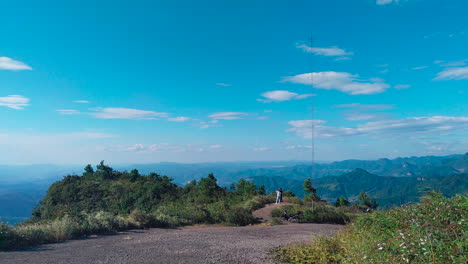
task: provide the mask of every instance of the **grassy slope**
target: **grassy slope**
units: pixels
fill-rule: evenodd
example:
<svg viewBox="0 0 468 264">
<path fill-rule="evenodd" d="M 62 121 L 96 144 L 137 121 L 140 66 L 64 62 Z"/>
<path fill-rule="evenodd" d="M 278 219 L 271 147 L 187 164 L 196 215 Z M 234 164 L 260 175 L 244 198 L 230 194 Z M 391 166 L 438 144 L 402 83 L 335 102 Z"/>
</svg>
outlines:
<svg viewBox="0 0 468 264">
<path fill-rule="evenodd" d="M 468 223 L 466 218 L 468 214 L 468 196 L 458 195 L 450 199 L 436 193 L 423 197 L 421 203 L 387 211 L 374 213 L 370 215 L 359 218 L 334 237 L 330 238 L 318 238 L 312 244 L 294 245 L 280 249 L 276 253 L 277 259 L 290 263 L 466 263 L 468 250 Z"/>
</svg>

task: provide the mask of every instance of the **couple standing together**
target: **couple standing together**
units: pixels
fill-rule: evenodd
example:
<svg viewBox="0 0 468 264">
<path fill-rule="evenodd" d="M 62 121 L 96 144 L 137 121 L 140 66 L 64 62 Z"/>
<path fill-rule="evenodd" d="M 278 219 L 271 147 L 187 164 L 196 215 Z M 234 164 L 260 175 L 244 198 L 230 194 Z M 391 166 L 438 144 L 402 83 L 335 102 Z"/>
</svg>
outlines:
<svg viewBox="0 0 468 264">
<path fill-rule="evenodd" d="M 282 202 L 282 198 L 283 194 L 282 188 L 280 188 L 276 190 L 276 204 L 278 204 Z"/>
</svg>

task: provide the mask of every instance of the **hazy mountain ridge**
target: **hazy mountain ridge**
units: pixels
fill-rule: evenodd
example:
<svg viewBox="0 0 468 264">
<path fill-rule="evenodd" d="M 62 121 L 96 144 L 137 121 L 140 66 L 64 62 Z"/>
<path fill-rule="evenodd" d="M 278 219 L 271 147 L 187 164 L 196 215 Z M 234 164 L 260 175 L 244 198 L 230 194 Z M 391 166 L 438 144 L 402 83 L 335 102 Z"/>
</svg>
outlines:
<svg viewBox="0 0 468 264">
<path fill-rule="evenodd" d="M 370 173 L 362 169 L 356 169 L 348 173 L 338 176 L 323 177 L 312 181 L 320 197 L 329 202 L 334 202 L 337 197 L 344 196 L 352 201 L 356 200 L 361 190 L 364 191 L 377 200 L 383 208 L 387 208 L 393 206 L 398 206 L 405 203 L 418 201 L 420 196 L 427 190 L 432 189 L 439 191 L 448 196 L 452 196 L 458 193 L 466 193 L 468 190 L 468 174 L 456 174 L 444 177 L 403 177 L 381 176 Z M 259 185 L 265 185 L 267 191 L 271 191 L 280 187 L 286 190 L 290 190 L 299 196 L 303 196 L 303 192 L 302 181 L 288 179 L 281 177 L 264 177 L 253 177 L 248 179 Z"/>
<path fill-rule="evenodd" d="M 304 161 L 241 162 L 198 163 L 194 164 L 166 163 L 124 165 L 114 167 L 118 170 L 129 170 L 136 168 L 142 173 L 154 172 L 173 178 L 175 183 L 183 185 L 192 180 L 202 178 L 210 173 L 214 173 L 220 185 L 226 186 L 242 178 L 249 179 L 259 177 L 254 180 L 256 184 L 270 186 L 273 190 L 279 186 L 291 190 L 299 195 L 302 194 L 302 183 L 305 178 L 312 177 L 320 184 L 319 178 L 332 175 L 337 176 L 350 172 L 358 167 L 375 174 L 375 177 L 392 176 L 406 178 L 411 177 L 415 179 L 419 177 L 447 176 L 459 174 L 468 171 L 468 153 L 464 155 L 452 155 L 439 157 L 433 156 L 399 158 L 395 159 L 380 159 L 371 161 L 355 160 L 348 160 L 329 163 L 316 164 L 315 168 L 310 164 Z M 67 174 L 81 174 L 84 166 L 35 165 L 21 166 L 8 166 L 0 165 L 0 217 L 29 217 L 31 210 L 43 196 L 50 184 L 61 179 Z M 342 191 L 333 192 L 329 191 L 323 193 L 326 199 L 337 199 L 333 195 L 338 194 L 353 197 L 354 192 L 349 196 L 348 191 L 339 184 L 327 183 L 331 186 L 322 190 L 338 189 Z M 383 201 L 385 191 L 381 189 L 381 193 L 377 193 L 383 203 L 391 203 L 396 198 L 390 198 L 389 202 Z M 354 184 L 361 186 L 364 179 L 356 178 Z M 388 185 L 395 186 L 395 178 Z M 391 190 L 386 191 L 390 194 L 395 192 Z M 366 190 L 371 193 L 372 189 Z M 412 184 L 418 181 L 411 181 Z M 383 178 L 379 178 L 382 183 Z M 286 180 L 277 180 L 281 178 Z"/>
</svg>

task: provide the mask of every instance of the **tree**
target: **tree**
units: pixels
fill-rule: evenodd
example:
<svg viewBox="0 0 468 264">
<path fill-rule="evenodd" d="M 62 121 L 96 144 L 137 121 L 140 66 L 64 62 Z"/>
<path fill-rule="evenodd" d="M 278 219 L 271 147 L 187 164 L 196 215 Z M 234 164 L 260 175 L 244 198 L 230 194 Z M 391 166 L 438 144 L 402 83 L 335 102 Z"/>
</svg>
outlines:
<svg viewBox="0 0 468 264">
<path fill-rule="evenodd" d="M 320 200 L 320 199 L 316 193 L 316 190 L 312 185 L 310 178 L 308 178 L 304 181 L 303 185 L 305 194 L 305 199 L 311 199 L 312 201 L 316 201 Z"/>
<path fill-rule="evenodd" d="M 378 205 L 379 206 L 378 202 L 372 199 L 363 191 L 361 191 L 358 197 L 358 199 L 360 202 L 361 206 L 364 206 L 373 209 L 377 209 Z"/>
<path fill-rule="evenodd" d="M 258 191 L 258 194 L 261 195 L 266 195 L 266 192 L 265 185 L 261 185 Z"/>
<path fill-rule="evenodd" d="M 98 172 L 102 177 L 104 179 L 109 179 L 113 178 L 112 172 L 113 174 L 113 169 L 110 167 L 104 164 L 104 160 L 102 160 L 99 165 L 96 166 L 97 170 L 97 174 Z"/>
<path fill-rule="evenodd" d="M 86 176 L 84 175 L 89 175 L 94 174 L 94 170 L 93 168 L 89 163 L 84 169 L 84 174 L 82 175 Z"/>
<path fill-rule="evenodd" d="M 347 197 L 342 196 L 338 198 L 337 199 L 335 203 L 335 206 L 338 207 L 346 206 L 346 207 L 350 205 L 349 201 L 345 198 Z"/>
<path fill-rule="evenodd" d="M 248 198 L 257 194 L 257 186 L 253 183 L 249 181 L 245 181 L 244 179 L 240 179 L 236 187 L 236 192 L 242 196 L 244 198 Z"/>
</svg>

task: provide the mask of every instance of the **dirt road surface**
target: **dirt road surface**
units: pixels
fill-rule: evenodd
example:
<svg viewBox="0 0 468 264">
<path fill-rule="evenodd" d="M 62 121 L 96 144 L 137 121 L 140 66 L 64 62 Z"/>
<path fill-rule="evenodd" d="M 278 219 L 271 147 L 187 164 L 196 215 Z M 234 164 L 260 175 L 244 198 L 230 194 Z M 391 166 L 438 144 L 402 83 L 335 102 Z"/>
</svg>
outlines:
<svg viewBox="0 0 468 264">
<path fill-rule="evenodd" d="M 88 264 L 92 263 L 101 264 L 153 263 L 157 264 L 176 263 L 230 263 L 261 264 L 276 263 L 269 258 L 268 251 L 273 248 L 290 243 L 310 241 L 311 237 L 320 234 L 331 235 L 343 227 L 339 225 L 319 224 L 287 224 L 274 226 L 260 225 L 244 227 L 209 226 L 174 229 L 164 229 L 134 230 L 113 235 L 95 236 L 87 239 L 73 240 L 61 243 L 44 245 L 27 249 L 7 252 L 0 252 L 0 264 L 7 264 L 13 263 L 50 264 L 55 263 L 72 264 Z M 270 210 L 277 206 L 270 206 Z M 260 214 L 266 213 L 264 209 Z"/>
<path fill-rule="evenodd" d="M 105 263 L 208 263 L 249 263 L 262 264 L 275 262 L 269 259 L 267 254 L 269 249 L 294 242 L 310 241 L 312 235 L 323 234 L 330 235 L 340 229 L 340 225 L 316 224 L 290 224 L 286 225 L 239 227 L 211 227 L 180 229 L 160 229 L 140 230 L 122 233 L 117 235 L 102 236 L 86 239 L 69 241 L 62 243 L 45 245 L 24 250 L 8 252 L 0 252 L 0 263 L 4 264 L 17 263 L 43 264 L 58 263 L 70 264 Z"/>
</svg>

